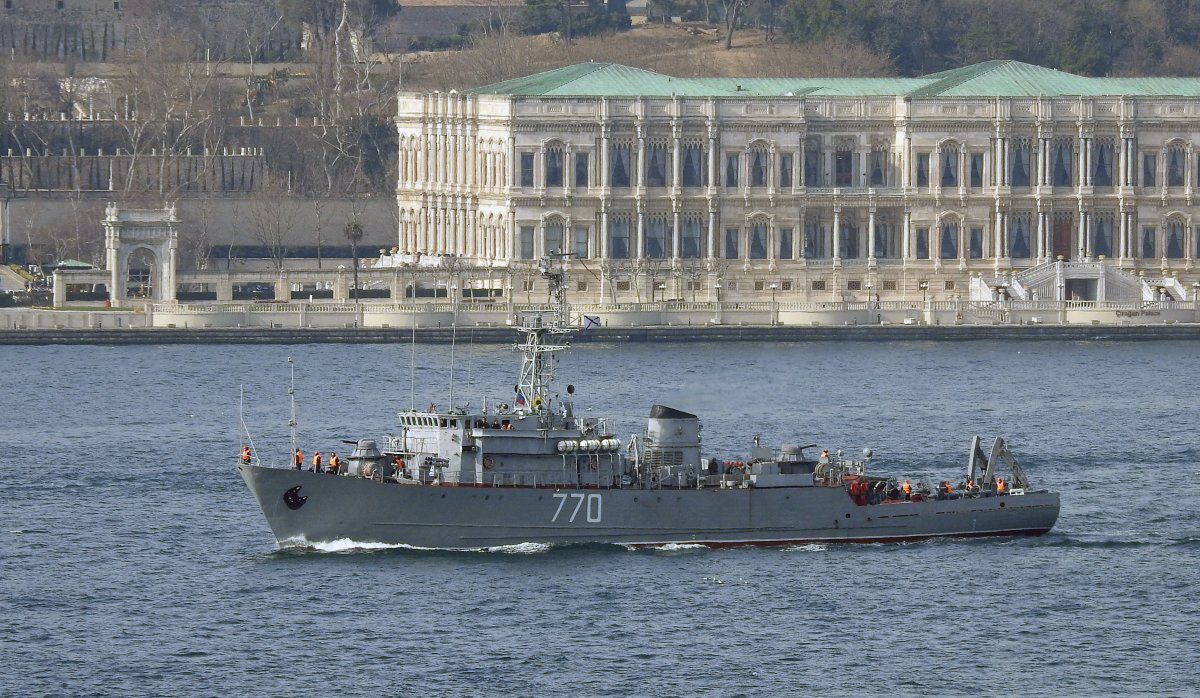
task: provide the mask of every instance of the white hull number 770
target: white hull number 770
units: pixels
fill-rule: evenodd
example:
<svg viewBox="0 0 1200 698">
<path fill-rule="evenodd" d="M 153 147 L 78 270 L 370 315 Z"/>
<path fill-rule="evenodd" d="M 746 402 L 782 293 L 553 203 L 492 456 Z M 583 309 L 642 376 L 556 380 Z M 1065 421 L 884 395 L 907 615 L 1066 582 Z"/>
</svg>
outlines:
<svg viewBox="0 0 1200 698">
<path fill-rule="evenodd" d="M 588 523 L 600 523 L 602 518 L 602 494 L 566 493 L 556 493 L 552 496 L 560 501 L 551 521 L 556 523 L 564 512 L 564 508 L 569 509 L 570 515 L 567 522 L 574 523 L 580 514 L 582 509 Z M 567 505 L 568 500 L 574 500 L 573 509 Z M 586 501 L 586 509 L 583 507 Z"/>
</svg>

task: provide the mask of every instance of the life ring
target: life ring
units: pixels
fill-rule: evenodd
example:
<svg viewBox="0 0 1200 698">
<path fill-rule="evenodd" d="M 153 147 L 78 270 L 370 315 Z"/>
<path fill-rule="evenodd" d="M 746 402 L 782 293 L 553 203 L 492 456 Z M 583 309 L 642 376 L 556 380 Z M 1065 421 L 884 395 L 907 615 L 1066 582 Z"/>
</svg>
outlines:
<svg viewBox="0 0 1200 698">
<path fill-rule="evenodd" d="M 485 470 L 490 470 L 494 467 L 495 463 L 493 458 L 489 455 L 483 458 L 482 464 Z"/>
</svg>

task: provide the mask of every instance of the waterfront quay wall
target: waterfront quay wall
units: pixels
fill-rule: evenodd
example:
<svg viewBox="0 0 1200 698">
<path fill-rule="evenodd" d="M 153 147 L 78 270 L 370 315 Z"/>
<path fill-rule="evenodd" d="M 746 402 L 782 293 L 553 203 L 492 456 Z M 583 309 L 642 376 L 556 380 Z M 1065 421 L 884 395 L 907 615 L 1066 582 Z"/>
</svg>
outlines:
<svg viewBox="0 0 1200 698">
<path fill-rule="evenodd" d="M 570 305 L 572 321 L 588 328 L 576 337 L 618 340 L 657 339 L 721 340 L 858 338 L 865 339 L 961 339 L 995 337 L 1200 337 L 1200 303 L 1171 301 L 1134 303 L 1053 301 L 980 303 L 955 301 L 920 302 L 888 301 L 871 303 L 667 303 Z M 0 309 L 0 343 L 244 342 L 337 341 L 383 342 L 410 339 L 414 327 L 421 341 L 450 341 L 453 327 L 477 341 L 512 341 L 513 327 L 524 312 L 551 310 L 545 305 L 426 302 L 405 304 L 377 303 L 325 303 L 157 304 L 148 302 L 135 309 L 80 308 L 67 310 Z"/>
</svg>

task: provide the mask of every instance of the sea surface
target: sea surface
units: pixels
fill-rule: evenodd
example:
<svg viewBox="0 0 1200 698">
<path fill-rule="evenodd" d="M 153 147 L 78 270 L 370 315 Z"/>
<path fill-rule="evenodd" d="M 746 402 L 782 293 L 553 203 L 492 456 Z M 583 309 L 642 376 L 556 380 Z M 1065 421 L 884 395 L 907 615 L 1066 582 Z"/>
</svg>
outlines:
<svg viewBox="0 0 1200 698">
<path fill-rule="evenodd" d="M 584 345 L 562 357 L 559 384 L 574 383 L 577 411 L 612 416 L 623 438 L 644 428 L 648 407 L 657 402 L 698 413 L 709 455 L 744 456 L 755 433 L 767 444 L 798 442 L 854 452 L 871 446 L 877 471 L 960 475 L 971 435 L 1005 435 L 1035 485 L 1062 491 L 1062 515 L 1054 531 L 1040 538 L 732 549 L 514 546 L 482 551 L 426 551 L 342 542 L 316 548 L 280 550 L 233 467 L 247 433 L 266 462 L 287 462 L 289 369 L 294 367 L 299 441 L 305 452 L 342 448 L 340 439 L 387 434 L 399 409 L 449 401 L 452 349 L 441 345 L 380 345 L 0 347 L 0 696 L 579 695 L 705 696 L 846 695 L 1196 695 L 1200 684 L 1200 403 L 1197 399 L 1200 347 L 1190 342 L 979 342 Z M 517 363 L 509 347 L 475 345 L 467 335 L 453 348 L 454 403 L 511 397 Z"/>
</svg>

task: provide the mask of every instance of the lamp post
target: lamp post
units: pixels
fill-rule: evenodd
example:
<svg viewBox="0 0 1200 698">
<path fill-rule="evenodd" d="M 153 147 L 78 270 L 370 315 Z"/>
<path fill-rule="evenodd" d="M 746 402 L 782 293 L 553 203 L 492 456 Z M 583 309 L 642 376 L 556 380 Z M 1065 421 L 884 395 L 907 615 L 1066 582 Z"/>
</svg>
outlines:
<svg viewBox="0 0 1200 698">
<path fill-rule="evenodd" d="M 928 324 L 929 318 L 929 311 L 927 297 L 927 292 L 929 285 L 927 280 L 921 280 L 919 283 L 919 287 L 922 291 L 922 306 L 925 323 Z"/>
<path fill-rule="evenodd" d="M 866 293 L 866 297 L 868 312 L 868 320 L 872 319 L 871 318 L 871 310 L 874 306 L 872 304 L 872 290 L 873 286 L 871 282 L 867 281 L 864 286 Z"/>
<path fill-rule="evenodd" d="M 771 283 L 769 287 L 771 291 L 771 308 L 770 317 L 772 325 L 778 325 L 778 306 L 776 300 L 776 293 L 778 289 L 778 283 Z"/>
<path fill-rule="evenodd" d="M 714 283 L 714 287 L 716 298 L 716 305 L 715 324 L 722 324 L 722 309 L 721 292 L 722 286 L 720 281 Z"/>
<path fill-rule="evenodd" d="M 1192 290 L 1193 292 L 1192 297 L 1194 316 L 1194 322 L 1200 323 L 1200 281 L 1192 283 Z"/>
</svg>

